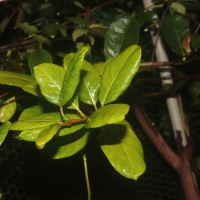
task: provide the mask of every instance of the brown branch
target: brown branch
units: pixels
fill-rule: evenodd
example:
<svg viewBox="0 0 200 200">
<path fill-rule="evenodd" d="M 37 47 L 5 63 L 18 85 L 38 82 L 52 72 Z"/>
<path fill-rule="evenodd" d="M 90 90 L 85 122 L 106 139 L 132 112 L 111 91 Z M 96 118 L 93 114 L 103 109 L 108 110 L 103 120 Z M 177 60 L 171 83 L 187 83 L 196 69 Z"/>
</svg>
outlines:
<svg viewBox="0 0 200 200">
<path fill-rule="evenodd" d="M 74 124 L 83 123 L 87 121 L 89 119 L 86 117 L 82 117 L 84 118 L 72 119 L 71 119 L 65 122 L 60 122 L 58 123 L 60 127 L 69 126 Z"/>
<path fill-rule="evenodd" d="M 143 109 L 139 106 L 138 105 L 134 105 L 133 109 L 136 117 L 138 120 L 141 126 L 154 145 L 157 149 L 162 155 L 169 164 L 176 170 L 180 169 L 181 165 L 181 161 L 178 155 L 170 148 L 161 135 L 155 128 L 150 121 L 147 115 Z"/>
</svg>

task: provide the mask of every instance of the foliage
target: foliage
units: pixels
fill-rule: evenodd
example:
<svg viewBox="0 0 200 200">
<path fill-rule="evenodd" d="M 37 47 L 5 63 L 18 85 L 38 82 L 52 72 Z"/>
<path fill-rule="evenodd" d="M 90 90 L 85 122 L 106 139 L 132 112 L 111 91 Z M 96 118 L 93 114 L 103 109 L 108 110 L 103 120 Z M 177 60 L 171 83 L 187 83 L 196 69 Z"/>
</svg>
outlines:
<svg viewBox="0 0 200 200">
<path fill-rule="evenodd" d="M 11 76 L 15 77 L 12 82 L 13 86 L 20 87 L 26 91 L 39 97 L 44 98 L 51 104 L 56 105 L 56 111 L 49 110 L 45 113 L 42 104 L 25 109 L 19 117 L 18 121 L 11 123 L 9 121 L 13 115 L 13 113 L 16 109 L 16 102 L 9 103 L 0 109 L 1 122 L 6 124 L 1 125 L 1 144 L 9 130 L 16 131 L 21 131 L 18 136 L 21 139 L 34 142 L 39 149 L 48 148 L 56 152 L 50 157 L 57 159 L 68 157 L 76 153 L 85 147 L 94 133 L 98 136 L 101 148 L 115 169 L 124 176 L 129 178 L 136 179 L 144 172 L 145 168 L 143 157 L 142 147 L 130 126 L 125 120 L 125 116 L 129 110 L 128 104 L 108 104 L 115 101 L 127 88 L 138 69 L 141 57 L 141 47 L 134 45 L 129 47 L 117 56 L 109 60 L 103 65 L 104 70 L 101 76 L 93 66 L 84 59 L 89 47 L 82 47 L 74 54 L 67 54 L 64 58 L 64 67 L 49 63 L 43 63 L 44 60 L 51 61 L 51 57 L 44 50 L 40 49 L 30 55 L 29 61 L 30 67 L 34 73 L 35 80 L 27 75 L 26 79 L 18 73 L 9 72 L 3 71 L 4 80 Z M 79 105 L 79 101 L 83 98 L 79 98 L 79 85 L 81 89 L 80 94 L 85 97 L 83 103 L 91 104 L 93 108 L 92 114 L 88 116 L 82 111 Z M 2 84 L 11 84 L 2 79 Z M 117 157 L 120 151 L 121 158 Z M 29 88 L 25 87 L 29 83 Z M 73 110 L 68 106 L 73 106 Z M 25 80 L 33 80 L 28 82 Z M 94 77 L 97 77 L 94 82 Z M 35 92 L 33 94 L 33 87 Z M 109 142 L 113 143 L 109 145 Z"/>
<path fill-rule="evenodd" d="M 199 60 L 198 56 L 200 47 L 199 22 L 200 3 L 195 0 L 188 1 L 184 0 L 169 1 L 163 0 L 155 1 L 145 10 L 141 1 L 112 0 L 103 2 L 98 0 L 92 1 L 51 1 L 41 1 L 19 1 L 2 4 L 2 11 L 3 19 L 0 25 L 0 30 L 2 34 L 0 51 L 2 55 L 0 59 L 1 66 L 0 79 L 0 84 L 17 87 L 41 100 L 33 106 L 24 109 L 15 123 L 12 118 L 17 108 L 16 103 L 17 97 L 3 101 L 0 111 L 0 145 L 10 130 L 19 131 L 18 138 L 35 143 L 38 148 L 48 152 L 50 157 L 57 159 L 71 156 L 80 151 L 86 151 L 88 143 L 97 140 L 102 150 L 114 168 L 125 177 L 136 179 L 144 172 L 145 167 L 141 145 L 129 123 L 125 119 L 131 105 L 135 101 L 142 103 L 150 102 L 148 97 L 161 95 L 152 85 L 152 81 L 145 85 L 143 81 L 153 80 L 159 74 L 155 66 L 144 68 L 140 67 L 140 62 L 153 61 L 155 52 L 149 34 L 161 35 L 171 63 L 174 67 L 173 71 L 178 80 L 176 90 L 186 89 L 193 97 L 195 108 L 199 108 L 200 102 L 199 98 L 198 79 L 193 83 L 192 78 L 198 76 L 199 68 L 192 66 L 199 66 Z M 159 124 L 166 124 L 164 117 Z M 188 76 L 192 81 L 186 83 Z M 137 75 L 133 83 L 133 78 L 139 70 Z M 181 63 L 181 68 L 177 65 Z M 125 98 L 126 103 L 122 102 Z"/>
</svg>

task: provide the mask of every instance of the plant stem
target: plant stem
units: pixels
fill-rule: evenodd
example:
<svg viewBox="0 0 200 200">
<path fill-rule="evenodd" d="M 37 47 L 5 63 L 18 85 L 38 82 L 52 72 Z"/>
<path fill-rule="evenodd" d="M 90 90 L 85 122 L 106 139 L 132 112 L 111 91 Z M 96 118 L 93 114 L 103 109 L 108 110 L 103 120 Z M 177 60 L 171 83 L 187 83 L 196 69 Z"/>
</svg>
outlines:
<svg viewBox="0 0 200 200">
<path fill-rule="evenodd" d="M 86 181 L 87 191 L 88 196 L 88 200 L 91 200 L 91 192 L 89 180 L 88 169 L 87 165 L 87 161 L 86 154 L 83 155 L 84 167 Z"/>
<path fill-rule="evenodd" d="M 68 121 L 70 120 L 65 116 L 63 109 L 64 108 L 60 106 L 60 113 L 63 119 L 63 120 Z"/>
</svg>

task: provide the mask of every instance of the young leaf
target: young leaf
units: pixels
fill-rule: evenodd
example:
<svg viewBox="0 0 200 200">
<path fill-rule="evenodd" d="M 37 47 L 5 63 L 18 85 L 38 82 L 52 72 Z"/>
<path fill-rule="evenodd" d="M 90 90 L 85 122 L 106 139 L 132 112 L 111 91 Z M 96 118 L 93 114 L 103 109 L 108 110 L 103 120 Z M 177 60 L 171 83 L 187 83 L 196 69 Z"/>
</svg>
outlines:
<svg viewBox="0 0 200 200">
<path fill-rule="evenodd" d="M 0 146 L 1 146 L 7 135 L 9 131 L 9 129 L 11 122 L 7 121 L 7 122 L 1 125 L 0 128 Z"/>
<path fill-rule="evenodd" d="M 53 104 L 58 105 L 59 105 L 60 99 L 61 88 L 62 86 L 65 70 L 65 69 L 57 65 L 49 63 L 43 63 L 34 67 L 34 73 L 36 80 L 40 86 L 41 92 L 47 100 Z"/>
<path fill-rule="evenodd" d="M 121 123 L 110 125 L 106 125 L 105 127 L 101 128 L 101 132 L 98 136 L 98 140 L 101 148 L 111 164 L 115 169 L 117 171 L 122 175 L 128 178 L 132 179 L 137 180 L 140 175 L 144 173 L 146 166 L 144 161 L 142 145 L 136 136 L 130 125 L 125 121 L 119 122 Z"/>
<path fill-rule="evenodd" d="M 95 128 L 103 126 L 107 124 L 111 124 L 116 123 L 122 121 L 125 117 L 129 110 L 129 105 L 125 104 L 109 104 L 97 110 L 89 116 L 89 120 L 87 124 L 86 123 L 86 128 Z"/>
<path fill-rule="evenodd" d="M 111 24 L 106 34 L 105 39 L 104 46 L 104 50 L 106 58 L 107 59 L 111 58 L 118 55 L 119 54 L 131 45 L 136 44 L 138 44 L 137 43 L 139 39 L 139 27 L 136 20 L 135 21 L 135 17 L 131 16 L 133 17 L 126 17 L 119 19 Z"/>
<path fill-rule="evenodd" d="M 45 148 L 43 147 L 47 144 L 46 143 L 50 141 L 58 131 L 61 128 L 57 125 L 53 125 L 48 128 L 43 130 L 39 135 L 35 142 L 37 147 L 40 149 Z"/>
<path fill-rule="evenodd" d="M 60 106 L 62 106 L 66 104 L 72 97 L 74 94 L 79 83 L 80 78 L 80 74 L 82 65 L 84 58 L 85 55 L 88 50 L 88 48 L 87 47 L 83 47 L 78 50 L 78 51 L 74 56 L 66 70 L 62 84 L 62 86 L 60 96 Z"/>
<path fill-rule="evenodd" d="M 115 101 L 127 88 L 130 84 L 132 80 L 132 79 L 138 70 L 140 64 L 141 54 L 141 49 L 138 45 L 133 45 L 128 48 L 120 54 L 112 59 L 108 60 L 105 64 L 105 66 L 102 77 L 100 86 L 99 99 L 102 105 Z"/>
<path fill-rule="evenodd" d="M 49 126 L 57 123 L 62 121 L 62 119 L 60 115 L 61 114 L 57 112 L 55 113 L 47 113 L 35 116 L 35 117 L 25 120 L 20 120 L 11 124 L 10 129 L 11 130 L 26 130 L 40 128 Z"/>
<path fill-rule="evenodd" d="M 30 70 L 33 77 L 34 75 L 34 70 L 33 70 L 35 66 L 36 66 L 43 63 L 50 63 L 54 62 L 52 60 L 52 56 L 45 50 L 41 48 L 38 49 L 29 55 L 28 61 Z"/>
<path fill-rule="evenodd" d="M 98 95 L 100 83 L 100 78 L 99 74 L 95 68 L 91 65 L 88 62 L 87 67 L 88 68 L 90 69 L 86 71 L 83 71 L 83 75 L 81 84 L 80 85 L 79 95 L 79 99 L 83 102 L 87 104 L 91 104 L 95 106 L 93 107 L 96 107 L 96 103 L 98 99 Z"/>
<path fill-rule="evenodd" d="M 49 128 L 49 126 L 45 127 L 39 128 L 27 130 L 22 131 L 18 136 L 19 138 L 23 140 L 32 142 L 36 141 L 38 137 L 44 130 Z"/>
<path fill-rule="evenodd" d="M 176 13 L 168 15 L 164 18 L 161 29 L 161 32 L 163 37 L 171 49 L 173 51 L 178 55 L 183 57 L 184 55 L 185 57 L 185 53 L 182 46 L 183 41 L 187 33 L 188 35 L 189 31 L 189 20 L 183 16 L 179 14 L 174 14 Z"/>
<path fill-rule="evenodd" d="M 0 122 L 3 123 L 4 123 L 11 119 L 14 114 L 16 110 L 16 105 L 15 98 L 13 97 L 4 102 L 7 103 L 9 103 L 0 108 Z M 8 102 L 13 101 L 13 100 L 15 101 L 10 103 Z"/>
</svg>

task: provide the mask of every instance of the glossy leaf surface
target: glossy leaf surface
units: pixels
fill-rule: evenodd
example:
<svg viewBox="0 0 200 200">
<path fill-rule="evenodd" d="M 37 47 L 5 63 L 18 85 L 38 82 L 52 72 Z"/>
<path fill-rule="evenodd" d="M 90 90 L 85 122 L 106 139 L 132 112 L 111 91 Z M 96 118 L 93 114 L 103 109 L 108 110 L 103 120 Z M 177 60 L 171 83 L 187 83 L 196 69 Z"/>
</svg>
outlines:
<svg viewBox="0 0 200 200">
<path fill-rule="evenodd" d="M 172 15 L 167 15 L 164 19 L 162 24 L 161 31 L 162 35 L 166 42 L 172 50 L 173 51 L 178 55 L 183 57 L 184 55 L 185 57 L 185 53 L 183 49 L 182 44 L 187 33 L 188 35 L 189 31 L 189 20 L 183 16 L 178 14 L 170 14 Z"/>
<path fill-rule="evenodd" d="M 144 173 L 146 166 L 144 161 L 142 145 L 136 136 L 131 127 L 126 121 L 119 122 L 121 123 L 110 125 L 106 125 L 105 127 L 101 128 L 101 132 L 98 137 L 98 140 L 102 150 L 108 159 L 111 164 L 115 169 L 117 171 L 122 175 L 128 178 L 132 179 L 137 180 L 140 175 Z"/>
<path fill-rule="evenodd" d="M 43 147 L 47 144 L 46 143 L 50 141 L 58 131 L 61 128 L 57 125 L 53 125 L 49 127 L 48 128 L 43 130 L 39 135 L 35 142 L 37 147 L 40 149 L 45 148 Z"/>
<path fill-rule="evenodd" d="M 84 47 L 78 50 L 78 51 L 74 56 L 69 64 L 65 73 L 61 89 L 60 98 L 60 106 L 62 106 L 66 104 L 72 97 L 74 94 L 79 83 L 80 78 L 80 74 L 82 66 L 83 61 L 86 53 L 88 50 L 88 48 Z"/>
<path fill-rule="evenodd" d="M 36 82 L 31 76 L 24 74 L 16 72 L 4 71 L 0 71 L 0 84 L 2 84 L 14 86 L 19 87 L 21 88 L 27 84 L 35 84 Z"/>
<path fill-rule="evenodd" d="M 53 62 L 52 57 L 47 51 L 41 48 L 38 49 L 29 55 L 28 61 L 30 70 L 33 77 L 34 75 L 34 70 L 33 70 L 35 66 L 36 66 L 43 63 L 51 63 Z"/>
<path fill-rule="evenodd" d="M 97 101 L 98 99 L 98 95 L 100 83 L 100 77 L 98 72 L 92 65 L 88 63 L 87 65 L 89 65 L 86 67 L 90 69 L 87 71 L 83 71 L 82 80 L 80 85 L 79 94 L 79 99 L 83 102 L 87 104 L 91 104 L 95 106 L 96 106 Z"/>
<path fill-rule="evenodd" d="M 101 81 L 99 96 L 99 99 L 102 105 L 115 101 L 127 88 L 130 84 L 132 80 L 132 79 L 138 70 L 139 68 L 141 56 L 141 49 L 138 45 L 133 45 L 128 48 L 119 55 L 111 59 L 106 62 Z"/>
<path fill-rule="evenodd" d="M 65 69 L 57 65 L 49 63 L 44 63 L 34 67 L 34 74 L 37 81 L 40 87 L 41 91 L 41 92 L 48 101 L 56 105 L 59 105 L 60 99 L 60 95 L 63 81 L 65 70 Z"/>
<path fill-rule="evenodd" d="M 22 131 L 18 136 L 19 138 L 23 140 L 32 142 L 36 141 L 38 137 L 44 130 L 44 129 L 48 129 L 50 127 L 41 127 L 43 128 L 39 128 L 27 130 Z"/>
<path fill-rule="evenodd" d="M 118 122 L 122 121 L 125 117 L 129 110 L 129 105 L 125 104 L 109 104 L 97 110 L 89 116 L 89 120 L 87 124 L 86 123 L 86 128 L 95 128 L 103 126 L 107 124 L 117 123 Z"/>
<path fill-rule="evenodd" d="M 39 105 L 34 105 L 36 106 L 33 106 L 24 110 L 23 111 L 20 116 L 18 120 L 25 120 L 30 119 L 34 117 L 43 113 L 44 112 L 43 107 Z"/>
<path fill-rule="evenodd" d="M 139 39 L 139 28 L 137 22 L 134 17 L 123 17 L 125 18 L 121 18 L 114 22 L 110 25 L 106 34 L 104 46 L 104 50 L 106 58 L 107 59 L 111 58 L 116 56 L 130 46 L 130 45 L 137 44 L 137 43 Z"/>
<path fill-rule="evenodd" d="M 0 126 L 0 146 L 1 146 L 7 135 L 9 131 L 9 129 L 11 122 L 7 121 L 7 122 L 1 125 Z"/>
<path fill-rule="evenodd" d="M 0 122 L 3 123 L 4 123 L 11 119 L 14 114 L 16 110 L 16 106 L 17 108 L 14 96 L 13 98 L 11 98 L 4 102 L 7 103 L 9 104 L 7 104 L 5 105 L 0 108 Z M 15 102 L 12 102 L 13 100 Z M 10 103 L 7 102 L 11 102 L 12 103 Z"/>
<path fill-rule="evenodd" d="M 26 130 L 39 128 L 46 127 L 51 125 L 56 124 L 61 121 L 62 121 L 62 119 L 60 115 L 60 113 L 45 113 L 26 120 L 20 120 L 11 124 L 10 129 L 11 130 Z"/>
</svg>

